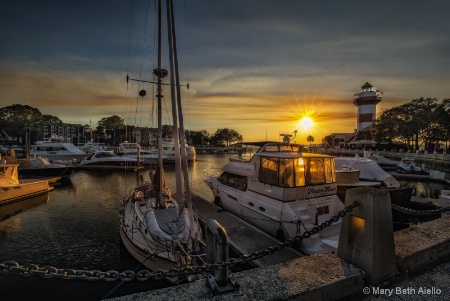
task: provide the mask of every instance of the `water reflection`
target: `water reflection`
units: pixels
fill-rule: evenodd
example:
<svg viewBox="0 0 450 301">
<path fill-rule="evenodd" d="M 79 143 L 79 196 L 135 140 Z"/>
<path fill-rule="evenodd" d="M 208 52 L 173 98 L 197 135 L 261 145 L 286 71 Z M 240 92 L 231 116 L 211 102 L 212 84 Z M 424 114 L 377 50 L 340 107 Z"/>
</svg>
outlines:
<svg viewBox="0 0 450 301">
<path fill-rule="evenodd" d="M 14 260 L 22 263 L 34 263 L 41 266 L 50 265 L 61 268 L 112 270 L 119 271 L 141 269 L 140 263 L 135 261 L 121 245 L 119 233 L 119 212 L 123 198 L 127 196 L 142 176 L 147 181 L 150 169 L 146 167 L 137 173 L 129 172 L 114 172 L 74 171 L 69 181 L 55 187 L 54 191 L 50 193 L 49 198 L 31 208 L 21 207 L 13 209 L 4 215 L 10 217 L 0 222 L 0 262 Z M 0 275 L 0 288 L 2 299 L 11 300 L 98 300 L 110 292 L 119 282 L 106 283 L 101 281 L 93 283 L 84 281 L 76 281 L 57 279 L 46 279 L 39 277 L 26 277 L 7 275 Z M 225 155 L 199 155 L 197 163 L 189 164 L 190 184 L 194 193 L 212 202 L 213 198 L 211 191 L 203 182 L 204 170 L 211 174 L 217 174 L 229 158 Z M 152 289 L 169 285 L 165 282 L 152 280 L 142 283 L 134 281 L 125 283 L 109 297 L 113 297 Z M 416 187 L 416 195 L 424 194 L 426 197 L 435 196 L 440 189 L 445 189 L 443 184 L 414 182 L 405 182 L 401 184 Z M 165 168 L 166 182 L 174 191 L 176 186 L 171 184 L 175 177 L 174 167 Z"/>
</svg>

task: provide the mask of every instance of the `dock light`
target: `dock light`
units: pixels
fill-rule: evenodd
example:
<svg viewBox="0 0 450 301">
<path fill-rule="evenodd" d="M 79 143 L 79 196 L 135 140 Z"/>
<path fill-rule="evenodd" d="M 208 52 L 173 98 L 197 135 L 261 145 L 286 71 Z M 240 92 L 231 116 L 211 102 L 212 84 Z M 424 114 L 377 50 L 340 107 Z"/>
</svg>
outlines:
<svg viewBox="0 0 450 301">
<path fill-rule="evenodd" d="M 348 242 L 350 244 L 356 244 L 360 245 L 363 243 L 365 226 L 365 219 L 352 215 L 350 217 L 349 229 Z"/>
</svg>

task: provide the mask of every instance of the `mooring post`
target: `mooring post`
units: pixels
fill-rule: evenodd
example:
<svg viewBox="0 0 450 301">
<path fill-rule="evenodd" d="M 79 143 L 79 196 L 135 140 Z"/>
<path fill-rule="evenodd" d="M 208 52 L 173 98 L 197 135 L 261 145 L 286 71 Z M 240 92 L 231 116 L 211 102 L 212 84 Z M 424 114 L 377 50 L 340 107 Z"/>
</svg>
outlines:
<svg viewBox="0 0 450 301">
<path fill-rule="evenodd" d="M 346 215 L 343 220 L 340 234 L 337 255 L 352 264 L 360 268 L 366 273 L 368 280 L 372 285 L 381 283 L 395 275 L 397 271 L 396 265 L 392 215 L 390 194 L 388 190 L 383 190 L 370 187 L 360 187 L 362 188 L 348 189 L 346 193 L 345 206 L 357 201 L 358 205 L 351 213 Z"/>
<path fill-rule="evenodd" d="M 205 226 L 206 230 L 205 232 L 206 240 L 206 262 L 209 264 L 224 263 L 228 261 L 229 252 L 228 237 L 224 228 L 214 219 L 210 219 Z M 228 265 L 224 265 L 219 268 L 208 275 L 208 282 L 213 294 L 220 294 L 236 290 L 240 287 L 231 278 L 228 274 Z"/>
</svg>

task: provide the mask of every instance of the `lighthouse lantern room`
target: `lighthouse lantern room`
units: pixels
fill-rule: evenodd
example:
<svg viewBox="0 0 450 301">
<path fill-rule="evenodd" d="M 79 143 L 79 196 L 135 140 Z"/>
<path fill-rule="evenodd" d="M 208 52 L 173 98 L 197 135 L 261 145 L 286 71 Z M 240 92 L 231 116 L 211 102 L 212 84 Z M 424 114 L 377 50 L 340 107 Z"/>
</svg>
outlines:
<svg viewBox="0 0 450 301">
<path fill-rule="evenodd" d="M 379 97 L 379 93 L 383 93 L 378 90 L 374 91 L 373 87 L 370 83 L 366 82 L 361 88 L 361 92 L 355 94 L 356 98 L 353 100 L 353 104 L 358 107 L 357 127 L 357 131 L 365 130 L 369 127 L 376 118 L 376 105 L 381 101 L 381 97 Z"/>
</svg>

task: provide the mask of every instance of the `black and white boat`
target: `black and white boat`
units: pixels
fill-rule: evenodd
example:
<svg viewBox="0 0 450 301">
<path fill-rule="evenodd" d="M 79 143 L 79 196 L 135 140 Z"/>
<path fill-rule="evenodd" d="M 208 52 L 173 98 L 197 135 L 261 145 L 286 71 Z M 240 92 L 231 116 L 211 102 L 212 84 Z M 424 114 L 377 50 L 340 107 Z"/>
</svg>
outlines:
<svg viewBox="0 0 450 301">
<path fill-rule="evenodd" d="M 98 151 L 93 153 L 83 160 L 77 166 L 77 168 L 84 169 L 133 169 L 140 168 L 141 166 L 137 159 L 119 156 L 113 153 L 113 151 Z"/>
<path fill-rule="evenodd" d="M 73 165 L 67 165 L 63 164 L 51 163 L 47 158 L 43 157 L 34 157 L 26 159 L 18 159 L 19 166 L 18 169 L 19 173 L 19 177 L 24 178 L 42 178 L 57 177 L 66 178 L 70 177 L 75 166 Z"/>
</svg>

